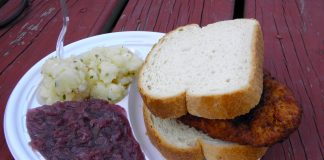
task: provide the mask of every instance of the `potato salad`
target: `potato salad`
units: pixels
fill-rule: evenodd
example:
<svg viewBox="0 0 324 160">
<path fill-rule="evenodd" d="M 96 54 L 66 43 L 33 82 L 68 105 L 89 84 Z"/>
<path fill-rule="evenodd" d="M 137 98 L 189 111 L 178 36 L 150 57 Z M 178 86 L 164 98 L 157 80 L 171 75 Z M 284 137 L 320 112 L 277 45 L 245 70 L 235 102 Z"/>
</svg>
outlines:
<svg viewBox="0 0 324 160">
<path fill-rule="evenodd" d="M 120 101 L 127 93 L 128 86 L 131 82 L 133 77 L 137 72 L 143 62 L 142 60 L 125 47 L 98 47 L 79 56 L 70 57 L 65 59 L 61 59 L 54 57 L 47 60 L 42 67 L 41 72 L 43 78 L 38 89 L 38 97 L 41 104 L 52 104 L 57 101 L 80 100 L 88 98 L 94 98 L 103 99 L 113 103 Z"/>
</svg>

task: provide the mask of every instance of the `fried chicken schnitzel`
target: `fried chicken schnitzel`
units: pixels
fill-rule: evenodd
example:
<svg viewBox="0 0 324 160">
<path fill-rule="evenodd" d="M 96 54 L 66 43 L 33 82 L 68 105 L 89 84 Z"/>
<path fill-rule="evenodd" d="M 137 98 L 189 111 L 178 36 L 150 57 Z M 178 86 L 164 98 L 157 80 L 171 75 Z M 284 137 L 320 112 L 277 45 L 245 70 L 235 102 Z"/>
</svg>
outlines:
<svg viewBox="0 0 324 160">
<path fill-rule="evenodd" d="M 265 73 L 263 83 L 264 86 L 262 96 L 258 105 L 247 114 L 229 120 L 207 119 L 198 117 L 188 114 L 179 118 L 178 120 L 185 124 L 200 130 L 213 138 L 217 138 L 222 140 L 234 142 L 245 145 L 260 146 L 269 146 L 274 144 L 283 140 L 296 130 L 301 120 L 302 110 L 298 105 L 292 93 L 289 88 L 272 78 L 270 74 Z"/>
</svg>

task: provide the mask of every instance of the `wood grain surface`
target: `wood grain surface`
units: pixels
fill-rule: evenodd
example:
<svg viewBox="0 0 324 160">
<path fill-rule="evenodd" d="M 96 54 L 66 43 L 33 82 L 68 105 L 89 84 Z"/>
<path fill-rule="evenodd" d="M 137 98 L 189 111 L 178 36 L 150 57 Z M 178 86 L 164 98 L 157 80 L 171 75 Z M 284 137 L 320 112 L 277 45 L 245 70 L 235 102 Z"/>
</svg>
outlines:
<svg viewBox="0 0 324 160">
<path fill-rule="evenodd" d="M 184 25 L 194 23 L 204 26 L 210 23 L 222 20 L 232 19 L 234 10 L 234 0 L 168 0 L 130 0 L 115 27 L 113 31 L 118 31 L 141 30 L 146 31 L 167 32 Z"/>
<path fill-rule="evenodd" d="M 1 117 L 3 117 L 6 104 L 10 94 L 18 81 L 29 68 L 46 55 L 55 50 L 56 42 L 57 39 L 62 26 L 62 14 L 60 11 L 59 0 L 32 0 L 29 7 L 16 21 L 5 28 L 0 29 L 0 112 Z M 108 4 L 106 0 L 96 0 L 96 4 L 89 0 L 68 0 L 67 2 L 70 20 L 67 33 L 65 40 L 65 44 L 67 44 L 91 36 L 103 33 L 107 20 L 111 15 L 119 4 L 126 1 L 114 0 L 109 0 Z M 5 141 L 3 127 L 0 127 L 0 159 L 7 160 L 13 158 L 8 149 Z M 3 125 L 3 118 L 0 118 L 0 124 Z"/>
<path fill-rule="evenodd" d="M 301 124 L 297 132 L 293 133 L 287 140 L 274 146 L 269 150 L 264 159 L 291 160 L 299 159 L 318 160 L 323 160 L 324 146 L 324 53 L 324 21 L 324 1 L 320 0 L 307 1 L 301 0 L 276 0 L 272 1 L 262 0 L 246 0 L 245 9 L 245 17 L 250 18 L 255 18 L 259 20 L 263 30 L 265 46 L 265 68 L 271 71 L 274 76 L 282 82 L 288 85 L 292 90 L 300 105 L 303 109 L 303 116 Z"/>
<path fill-rule="evenodd" d="M 234 10 L 235 0 L 129 0 L 125 8 L 119 8 L 127 0 L 95 0 L 68 0 L 69 13 L 71 20 L 64 44 L 66 44 L 107 31 L 106 26 L 113 26 L 112 32 L 138 30 L 145 31 L 168 32 L 180 26 L 193 23 L 203 26 L 218 21 L 232 19 L 238 15 L 242 15 L 247 18 L 256 18 L 261 24 L 264 36 L 265 46 L 265 60 L 264 67 L 268 70 L 279 80 L 291 88 L 304 112 L 300 128 L 286 140 L 271 147 L 263 159 L 268 160 L 324 160 L 324 55 L 324 0 L 245 0 L 243 15 Z M 55 49 L 57 37 L 61 28 L 62 20 L 59 4 L 57 0 L 30 0 L 30 5 L 15 22 L 4 28 L 0 28 L 0 115 L 3 117 L 5 106 L 9 96 L 17 82 L 28 69 L 39 60 Z M 0 127 L 0 159 L 13 159 L 6 145 L 3 133 L 4 128 Z M 119 16 L 117 9 L 124 9 Z M 117 24 L 113 23 L 117 16 Z M 0 124 L 3 124 L 3 118 L 1 118 Z"/>
</svg>

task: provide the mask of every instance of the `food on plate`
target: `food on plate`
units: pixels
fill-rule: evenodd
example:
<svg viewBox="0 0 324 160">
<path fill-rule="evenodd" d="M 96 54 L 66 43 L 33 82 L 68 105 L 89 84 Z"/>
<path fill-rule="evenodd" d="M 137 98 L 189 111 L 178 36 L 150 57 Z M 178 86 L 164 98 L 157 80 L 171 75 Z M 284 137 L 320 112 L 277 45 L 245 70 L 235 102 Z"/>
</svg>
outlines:
<svg viewBox="0 0 324 160">
<path fill-rule="evenodd" d="M 152 49 L 147 57 L 143 66 L 139 73 L 139 90 L 145 104 L 154 115 L 164 118 L 177 118 L 188 113 L 197 116 L 212 119 L 231 119 L 239 115 L 247 113 L 258 103 L 261 96 L 262 88 L 263 43 L 262 35 L 259 23 L 255 20 L 247 19 L 240 19 L 214 23 L 201 28 L 197 25 L 188 25 L 177 29 L 165 35 Z"/>
<path fill-rule="evenodd" d="M 291 91 L 287 87 L 271 77 L 270 74 L 265 74 L 264 77 L 263 84 L 264 88 L 260 103 L 247 114 L 239 116 L 233 119 L 228 120 L 212 119 L 207 119 L 194 116 L 188 114 L 179 118 L 181 122 L 202 131 L 211 137 L 246 145 L 259 146 L 269 146 L 281 141 L 286 138 L 290 134 L 297 129 L 301 119 L 302 110 L 298 105 Z"/>
<path fill-rule="evenodd" d="M 72 100 L 81 100 L 89 97 L 90 92 L 90 88 L 87 79 L 87 69 L 84 63 L 81 62 L 81 60 L 75 57 L 71 57 L 66 59 L 60 59 L 56 57 L 47 60 L 42 67 L 41 73 L 43 78 L 38 89 L 37 95 L 39 100 L 41 104 L 52 104 L 57 101 Z"/>
<path fill-rule="evenodd" d="M 183 124 L 175 119 L 168 118 L 166 119 L 162 119 L 153 115 L 147 108 L 148 107 L 144 106 L 144 120 L 146 127 L 148 136 L 153 144 L 162 154 L 166 159 L 173 160 L 204 160 L 202 159 L 211 160 L 256 160 L 264 155 L 268 147 L 255 147 L 247 145 L 241 145 L 212 138 L 205 134 L 193 128 Z"/>
<path fill-rule="evenodd" d="M 143 160 L 144 156 L 139 145 L 134 138 L 124 109 L 117 105 L 109 104 L 107 101 L 95 99 L 90 100 L 57 102 L 52 105 L 47 105 L 29 110 L 27 113 L 27 127 L 31 140 L 30 144 L 32 148 L 37 150 L 47 159 L 80 159 L 85 160 L 102 159 L 125 160 Z"/>
<path fill-rule="evenodd" d="M 269 73 L 263 74 L 263 42 L 261 29 L 259 24 L 256 20 L 248 19 L 239 19 L 214 23 L 201 28 L 196 25 L 188 25 L 177 29 L 165 35 L 151 50 L 139 74 L 138 88 L 144 102 L 143 113 L 147 134 L 151 141 L 164 157 L 174 160 L 195 159 L 218 160 L 256 160 L 261 158 L 265 153 L 268 147 L 287 138 L 291 133 L 297 129 L 301 119 L 302 112 L 291 92 L 287 87 L 271 77 Z"/>
<path fill-rule="evenodd" d="M 133 77 L 141 66 L 142 64 L 142 60 L 125 47 L 101 47 L 95 48 L 79 56 L 70 57 L 65 59 L 60 59 L 56 57 L 48 59 L 42 67 L 41 71 L 43 78 L 38 90 L 38 98 L 41 104 L 52 104 L 57 101 L 78 100 L 89 98 L 97 98 L 107 100 L 114 103 L 122 99 L 127 93 L 128 86 L 131 82 Z"/>
</svg>

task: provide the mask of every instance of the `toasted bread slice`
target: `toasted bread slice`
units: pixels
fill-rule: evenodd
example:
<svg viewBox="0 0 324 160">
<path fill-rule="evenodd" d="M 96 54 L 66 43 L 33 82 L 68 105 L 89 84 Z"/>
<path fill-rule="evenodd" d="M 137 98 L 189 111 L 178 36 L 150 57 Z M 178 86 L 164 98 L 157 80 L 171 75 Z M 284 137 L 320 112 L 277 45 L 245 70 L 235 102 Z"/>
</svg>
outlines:
<svg viewBox="0 0 324 160">
<path fill-rule="evenodd" d="M 261 29 L 259 24 L 256 20 L 248 19 L 238 19 L 219 22 L 214 23 L 201 28 L 197 25 L 189 25 L 181 27 L 165 35 L 151 50 L 139 74 L 139 80 L 138 82 L 139 90 L 144 102 L 152 113 L 157 116 L 163 118 L 176 118 L 186 114 L 188 112 L 193 115 L 211 119 L 231 119 L 235 117 L 249 112 L 259 102 L 262 90 L 262 78 L 263 74 L 262 70 L 263 60 L 263 41 Z"/>
<path fill-rule="evenodd" d="M 145 125 L 147 130 L 147 134 L 153 144 L 161 153 L 166 159 L 173 160 L 200 160 L 204 159 L 209 160 L 256 160 L 260 158 L 266 153 L 267 147 L 256 147 L 245 145 L 241 145 L 216 139 L 213 139 L 205 134 L 195 129 L 183 124 L 175 119 L 162 119 L 155 116 L 144 105 L 143 112 Z"/>
</svg>

